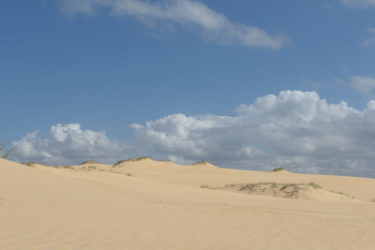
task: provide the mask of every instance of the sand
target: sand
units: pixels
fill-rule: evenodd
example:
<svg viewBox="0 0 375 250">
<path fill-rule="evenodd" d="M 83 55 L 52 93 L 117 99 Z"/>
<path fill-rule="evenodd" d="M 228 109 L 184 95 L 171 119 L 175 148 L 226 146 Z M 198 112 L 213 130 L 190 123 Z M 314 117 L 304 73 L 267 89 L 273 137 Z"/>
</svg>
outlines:
<svg viewBox="0 0 375 250">
<path fill-rule="evenodd" d="M 36 164 L 28 166 L 0 159 L 0 249 L 203 249 L 375 249 L 375 201 L 375 179 L 290 173 L 286 171 L 268 172 L 222 169 L 207 163 L 186 166 L 167 161 L 160 162 L 145 158 L 121 162 L 115 166 L 90 162 L 76 166 L 52 167 Z M 281 192 L 297 187 L 299 193 L 288 196 Z M 242 190 L 237 187 L 248 187 Z"/>
</svg>

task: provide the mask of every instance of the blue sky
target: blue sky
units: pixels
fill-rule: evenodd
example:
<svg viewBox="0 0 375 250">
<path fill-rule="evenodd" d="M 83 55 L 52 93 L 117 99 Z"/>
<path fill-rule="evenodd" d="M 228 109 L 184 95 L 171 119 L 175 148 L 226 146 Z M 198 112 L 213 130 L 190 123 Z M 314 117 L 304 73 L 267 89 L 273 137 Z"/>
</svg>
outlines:
<svg viewBox="0 0 375 250">
<path fill-rule="evenodd" d="M 30 159 L 56 163 L 70 157 L 76 161 L 89 157 L 96 157 L 96 145 L 90 153 L 77 150 L 75 156 L 61 153 L 72 144 L 62 143 L 51 152 L 41 146 L 40 141 L 48 141 L 49 148 L 53 143 L 52 126 L 66 126 L 61 129 L 73 137 L 83 131 L 106 132 L 105 138 L 120 144 L 123 148 L 116 156 L 106 155 L 99 159 L 119 158 L 144 153 L 184 162 L 206 159 L 230 168 L 234 164 L 244 168 L 251 168 L 252 157 L 228 155 L 226 159 L 219 159 L 220 150 L 228 150 L 225 145 L 212 155 L 204 151 L 191 155 L 188 147 L 180 152 L 168 151 L 171 141 L 164 141 L 161 146 L 150 137 L 154 128 L 146 127 L 146 122 L 156 122 L 173 114 L 182 114 L 186 117 L 213 122 L 209 116 L 239 118 L 237 110 L 241 104 L 254 105 L 258 99 L 272 94 L 281 99 L 280 91 L 297 90 L 301 92 L 291 92 L 292 99 L 302 93 L 307 98 L 312 91 L 319 96 L 317 103 L 325 99 L 328 104 L 337 105 L 342 101 L 366 118 L 360 126 L 366 126 L 366 135 L 371 138 L 372 115 L 364 114 L 375 91 L 374 57 L 375 53 L 375 0 L 324 0 L 309 1 L 287 0 L 283 1 L 257 0 L 244 1 L 194 0 L 80 0 L 22 0 L 18 1 L 0 1 L 0 72 L 2 119 L 0 125 L 0 141 L 12 142 L 19 147 L 15 156 L 18 161 Z M 337 151 L 328 157 L 330 163 L 320 163 L 304 153 L 292 151 L 284 153 L 274 148 L 270 142 L 247 135 L 248 141 L 240 146 L 236 140 L 230 150 L 236 152 L 248 146 L 277 158 L 292 155 L 309 161 L 298 172 L 334 173 L 365 176 L 374 174 L 375 170 L 366 163 L 353 163 L 345 169 L 337 169 Z M 31 131 L 39 131 L 38 136 L 24 144 L 46 152 L 48 157 L 28 151 L 19 142 Z M 167 136 L 172 134 L 170 125 L 157 125 Z M 181 132 L 180 118 L 172 117 L 170 122 Z M 279 163 L 263 161 L 255 167 L 260 169 Z M 180 143 L 196 143 L 197 138 L 193 136 Z M 340 135 L 348 141 L 351 129 Z M 371 152 L 373 146 L 370 142 L 362 147 Z M 316 150 L 329 147 L 312 143 Z M 79 130 L 68 124 L 80 124 Z M 268 120 L 270 113 L 259 119 Z M 354 161 L 358 158 L 353 156 L 346 161 Z M 302 159 L 287 159 L 296 163 Z M 227 131 L 239 129 L 235 125 Z M 134 123 L 144 127 L 134 128 Z M 293 107 L 285 115 L 291 115 Z M 349 147 L 342 151 L 352 152 Z"/>
</svg>

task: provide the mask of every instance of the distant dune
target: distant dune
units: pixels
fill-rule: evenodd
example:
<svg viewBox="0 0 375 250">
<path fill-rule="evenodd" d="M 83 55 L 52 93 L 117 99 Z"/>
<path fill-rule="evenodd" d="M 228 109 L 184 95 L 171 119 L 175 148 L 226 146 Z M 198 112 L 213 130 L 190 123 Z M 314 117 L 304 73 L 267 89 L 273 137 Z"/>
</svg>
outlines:
<svg viewBox="0 0 375 250">
<path fill-rule="evenodd" d="M 281 169 L 272 172 L 250 171 L 219 168 L 207 162 L 201 162 L 191 165 L 180 165 L 170 161 L 158 161 L 145 157 L 121 161 L 111 166 L 92 161 L 70 166 L 50 166 L 34 163 L 22 164 L 0 159 L 0 249 L 169 249 L 353 249 L 375 249 L 375 179 L 351 177 L 298 174 Z"/>
</svg>

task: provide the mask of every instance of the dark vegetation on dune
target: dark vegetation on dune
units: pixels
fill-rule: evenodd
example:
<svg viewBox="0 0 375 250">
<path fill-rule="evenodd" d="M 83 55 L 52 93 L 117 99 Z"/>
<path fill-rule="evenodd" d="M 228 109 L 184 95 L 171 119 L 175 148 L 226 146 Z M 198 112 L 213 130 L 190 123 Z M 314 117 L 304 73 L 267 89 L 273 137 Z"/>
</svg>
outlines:
<svg viewBox="0 0 375 250">
<path fill-rule="evenodd" d="M 286 169 L 282 168 L 276 168 L 271 171 L 273 172 L 278 172 L 283 171 Z"/>
<path fill-rule="evenodd" d="M 7 159 L 10 157 L 14 149 L 8 147 L 8 144 L 2 143 L 0 143 L 0 158 Z"/>
<path fill-rule="evenodd" d="M 152 159 L 148 157 L 139 157 L 137 158 L 132 158 L 125 160 L 121 160 L 114 164 L 113 167 L 115 167 L 123 163 L 134 161 L 138 161 L 150 159 L 151 161 Z"/>
<path fill-rule="evenodd" d="M 213 188 L 206 185 L 202 185 L 201 188 L 211 189 L 215 190 L 219 190 L 236 191 L 248 194 L 266 194 L 277 197 L 290 198 L 295 198 L 293 199 L 299 198 L 302 192 L 308 191 L 309 187 L 316 190 L 324 190 L 340 195 L 350 198 L 354 199 L 354 197 L 343 193 L 332 190 L 328 190 L 317 184 L 312 182 L 308 183 L 286 183 L 264 182 L 259 183 L 239 184 L 233 184 L 227 185 L 223 187 L 219 187 Z"/>
<path fill-rule="evenodd" d="M 94 164 L 98 163 L 92 160 L 88 160 L 83 162 L 79 165 L 93 164 Z"/>
<path fill-rule="evenodd" d="M 209 162 L 205 161 L 201 161 L 197 162 L 191 165 L 206 165 L 211 164 Z"/>
</svg>

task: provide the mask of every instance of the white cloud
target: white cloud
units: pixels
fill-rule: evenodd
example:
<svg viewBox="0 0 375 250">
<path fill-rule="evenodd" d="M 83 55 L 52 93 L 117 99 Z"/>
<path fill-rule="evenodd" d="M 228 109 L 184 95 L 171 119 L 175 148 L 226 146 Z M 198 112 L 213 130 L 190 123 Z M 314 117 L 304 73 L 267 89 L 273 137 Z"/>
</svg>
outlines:
<svg viewBox="0 0 375 250">
<path fill-rule="evenodd" d="M 375 88 L 375 77 L 361 76 L 351 76 L 350 79 L 349 83 L 352 88 L 355 89 L 360 92 L 367 95 L 372 95 Z"/>
<path fill-rule="evenodd" d="M 106 135 L 105 132 L 96 132 L 89 130 L 82 130 L 79 124 L 68 124 L 64 125 L 58 124 L 51 127 L 50 132 L 47 138 L 43 138 L 39 136 L 37 131 L 29 133 L 20 140 L 13 142 L 14 152 L 15 159 L 21 161 L 30 161 L 41 162 L 49 164 L 65 164 L 78 163 L 84 159 L 99 160 L 109 162 L 121 158 L 128 158 L 129 146 L 122 142 L 111 141 Z"/>
<path fill-rule="evenodd" d="M 359 8 L 366 8 L 375 7 L 375 0 L 340 0 L 342 3 L 350 7 Z"/>
<path fill-rule="evenodd" d="M 360 43 L 361 46 L 367 48 L 375 48 L 375 28 L 370 28 L 369 27 L 368 32 L 370 35 L 370 37 L 369 38 L 365 40 Z"/>
<path fill-rule="evenodd" d="M 142 124 L 132 124 L 135 134 L 134 140 L 130 142 L 115 142 L 106 137 L 104 133 L 80 129 L 78 125 L 61 125 L 53 126 L 47 138 L 39 137 L 34 131 L 12 145 L 16 147 L 15 156 L 24 161 L 34 160 L 53 161 L 62 161 L 71 159 L 77 162 L 89 159 L 95 159 L 112 162 L 131 154 L 135 156 L 147 155 L 160 159 L 168 159 L 186 163 L 202 160 L 207 160 L 223 167 L 270 170 L 277 167 L 283 167 L 293 171 L 302 172 L 367 176 L 375 177 L 375 168 L 373 164 L 375 160 L 375 100 L 370 101 L 364 110 L 357 110 L 344 103 L 330 104 L 315 92 L 284 91 L 276 95 L 270 95 L 259 98 L 252 104 L 239 106 L 234 116 L 205 115 L 201 116 L 187 116 L 183 114 L 175 114 Z"/>
<path fill-rule="evenodd" d="M 71 15 L 78 14 L 92 15 L 103 8 L 108 10 L 112 15 L 132 17 L 145 22 L 158 23 L 166 23 L 179 25 L 182 27 L 189 28 L 198 32 L 206 39 L 214 41 L 221 44 L 236 44 L 252 48 L 260 48 L 279 49 L 283 47 L 287 44 L 288 40 L 283 34 L 272 35 L 260 28 L 232 22 L 225 16 L 211 9 L 201 2 L 192 0 L 163 0 L 155 1 L 129 0 L 60 0 L 62 4 L 62 10 L 66 13 Z"/>
<path fill-rule="evenodd" d="M 231 117 L 209 115 L 205 116 L 191 117 L 180 114 L 168 116 L 158 120 L 148 122 L 144 125 L 133 125 L 137 136 L 138 143 L 149 146 L 145 148 L 152 154 L 167 157 L 171 155 L 177 159 L 192 160 L 208 160 L 225 167 L 259 169 L 271 169 L 277 167 L 284 167 L 292 171 L 375 176 L 375 170 L 371 162 L 375 159 L 373 152 L 375 148 L 375 122 L 374 101 L 370 102 L 367 109 L 360 111 L 350 107 L 344 102 L 337 104 L 329 104 L 315 92 L 283 91 L 278 96 L 272 95 L 259 98 L 252 105 L 241 105 L 237 110 L 237 114 Z"/>
</svg>

